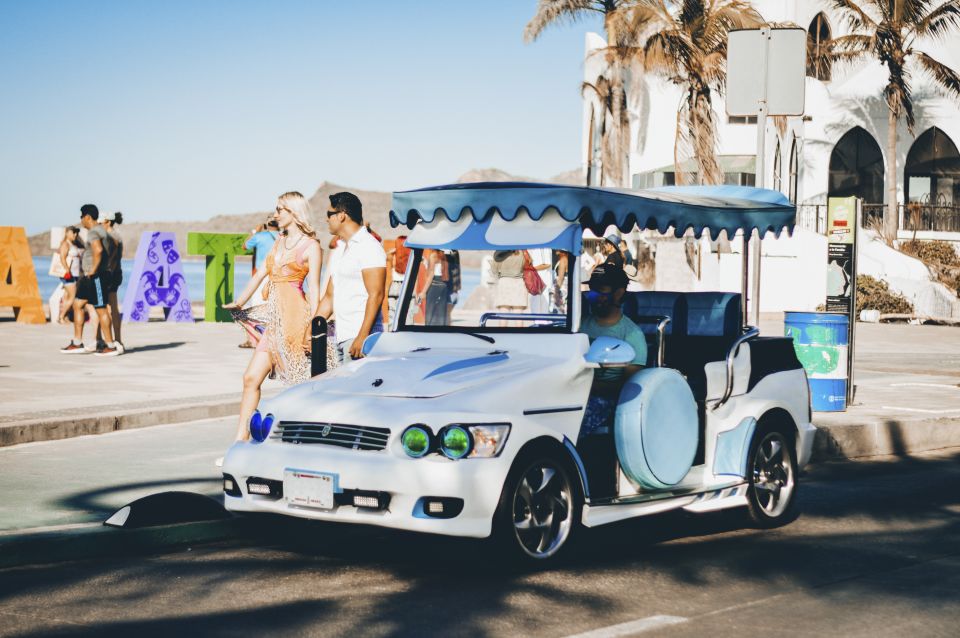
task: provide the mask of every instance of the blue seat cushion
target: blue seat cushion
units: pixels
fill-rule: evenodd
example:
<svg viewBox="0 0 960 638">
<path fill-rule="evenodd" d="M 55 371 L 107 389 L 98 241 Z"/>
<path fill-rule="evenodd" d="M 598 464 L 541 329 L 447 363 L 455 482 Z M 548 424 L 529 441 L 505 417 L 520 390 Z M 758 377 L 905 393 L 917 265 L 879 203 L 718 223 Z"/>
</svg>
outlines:
<svg viewBox="0 0 960 638">
<path fill-rule="evenodd" d="M 740 293 L 718 292 L 693 292 L 685 294 L 687 318 L 686 334 L 692 336 L 716 337 L 723 336 L 729 337 L 739 335 L 742 317 L 741 312 L 741 297 Z"/>
</svg>

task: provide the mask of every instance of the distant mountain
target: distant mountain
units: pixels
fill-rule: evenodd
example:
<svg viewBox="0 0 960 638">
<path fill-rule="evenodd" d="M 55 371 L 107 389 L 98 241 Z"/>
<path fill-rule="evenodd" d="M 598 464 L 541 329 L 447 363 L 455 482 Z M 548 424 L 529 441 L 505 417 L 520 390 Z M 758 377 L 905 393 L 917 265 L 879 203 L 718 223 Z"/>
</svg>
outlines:
<svg viewBox="0 0 960 638">
<path fill-rule="evenodd" d="M 135 256 L 140 237 L 145 232 L 175 232 L 180 251 L 186 253 L 186 234 L 192 232 L 247 233 L 254 227 L 267 219 L 269 211 L 215 216 L 207 220 L 187 221 L 133 222 L 123 224 L 120 229 L 124 239 L 124 257 L 131 258 Z M 323 181 L 309 200 L 314 213 L 312 221 L 324 246 L 330 242 L 325 213 L 329 205 L 329 195 L 342 191 L 350 191 L 357 195 L 363 204 L 365 219 L 378 234 L 385 239 L 393 239 L 403 230 L 389 227 L 389 216 L 391 192 L 360 190 Z M 582 173 L 579 168 L 565 172 L 546 180 L 512 175 L 497 168 L 470 170 L 458 178 L 457 183 L 491 181 L 543 181 L 550 183 L 579 185 L 583 183 Z M 49 246 L 50 232 L 46 231 L 29 237 L 31 251 L 34 256 L 48 255 L 52 252 Z"/>
<path fill-rule="evenodd" d="M 570 185 L 581 185 L 585 182 L 581 169 L 575 169 L 561 173 L 545 180 L 541 179 L 513 175 L 502 170 L 494 168 L 472 169 L 458 178 L 457 183 L 482 182 L 539 182 Z"/>
</svg>

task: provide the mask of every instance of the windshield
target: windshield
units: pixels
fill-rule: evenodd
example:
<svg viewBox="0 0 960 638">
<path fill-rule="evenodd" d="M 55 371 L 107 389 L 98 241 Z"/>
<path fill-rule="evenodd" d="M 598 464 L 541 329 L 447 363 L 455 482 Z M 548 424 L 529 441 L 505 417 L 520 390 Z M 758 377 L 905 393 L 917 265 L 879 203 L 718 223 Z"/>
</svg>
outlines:
<svg viewBox="0 0 960 638">
<path fill-rule="evenodd" d="M 573 258 L 568 252 L 546 248 L 520 250 L 449 250 L 415 249 L 411 257 L 412 262 L 399 306 L 398 330 L 485 332 L 526 331 L 569 332 L 572 324 L 568 298 Z"/>
</svg>

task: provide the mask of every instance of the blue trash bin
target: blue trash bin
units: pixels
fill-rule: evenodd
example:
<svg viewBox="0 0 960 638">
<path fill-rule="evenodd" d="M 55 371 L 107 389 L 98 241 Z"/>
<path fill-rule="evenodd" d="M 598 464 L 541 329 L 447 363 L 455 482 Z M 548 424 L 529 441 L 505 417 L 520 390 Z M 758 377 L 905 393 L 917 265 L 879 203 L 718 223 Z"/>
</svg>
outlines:
<svg viewBox="0 0 960 638">
<path fill-rule="evenodd" d="M 789 312 L 785 313 L 785 335 L 792 338 L 797 356 L 807 373 L 811 395 L 812 410 L 817 411 L 844 411 L 846 407 L 847 385 L 847 367 L 849 344 L 849 316 L 845 314 L 820 312 Z"/>
</svg>

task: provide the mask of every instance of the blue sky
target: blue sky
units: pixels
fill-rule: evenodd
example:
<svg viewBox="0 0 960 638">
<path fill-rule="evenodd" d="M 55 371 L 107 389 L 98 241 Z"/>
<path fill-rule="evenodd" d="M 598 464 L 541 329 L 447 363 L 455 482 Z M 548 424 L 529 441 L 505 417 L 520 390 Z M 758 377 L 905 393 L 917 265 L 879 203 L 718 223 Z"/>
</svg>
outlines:
<svg viewBox="0 0 960 638">
<path fill-rule="evenodd" d="M 524 44 L 521 31 L 536 9 L 536 0 L 434 0 L 274 2 L 1 0 L 0 9 L 0 171 L 0 224 L 26 226 L 31 233 L 76 219 L 81 204 L 92 201 L 105 210 L 123 210 L 126 220 L 192 219 L 269 209 L 278 193 L 296 188 L 309 196 L 323 180 L 359 188 L 397 190 L 450 181 L 471 168 L 497 167 L 517 174 L 545 178 L 579 165 L 582 61 L 585 32 L 601 28 L 599 19 L 551 29 L 533 44 Z"/>
</svg>

